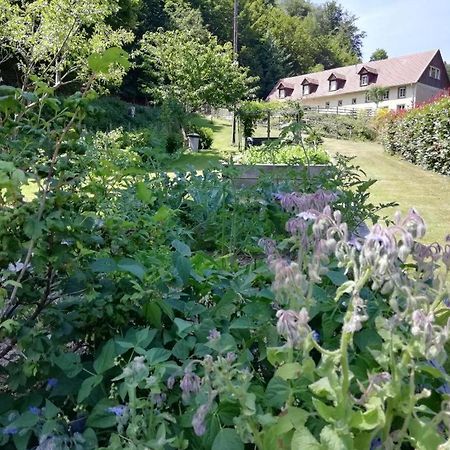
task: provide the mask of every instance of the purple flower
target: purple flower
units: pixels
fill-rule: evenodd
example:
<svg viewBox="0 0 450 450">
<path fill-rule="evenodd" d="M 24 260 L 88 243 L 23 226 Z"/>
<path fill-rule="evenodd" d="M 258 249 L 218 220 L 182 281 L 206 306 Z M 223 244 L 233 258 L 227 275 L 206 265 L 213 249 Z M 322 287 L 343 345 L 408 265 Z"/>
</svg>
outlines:
<svg viewBox="0 0 450 450">
<path fill-rule="evenodd" d="M 187 370 L 184 375 L 180 382 L 180 386 L 183 392 L 182 396 L 185 399 L 187 399 L 191 393 L 198 393 L 200 389 L 201 379 L 195 374 Z"/>
<path fill-rule="evenodd" d="M 41 411 L 41 409 L 37 407 L 33 406 L 29 406 L 28 410 L 33 414 L 38 415 L 40 415 Z"/>
<path fill-rule="evenodd" d="M 172 389 L 174 386 L 176 380 L 175 376 L 170 376 L 167 381 L 167 385 L 168 389 Z"/>
<path fill-rule="evenodd" d="M 162 393 L 160 394 L 156 394 L 152 395 L 152 400 L 157 407 L 160 408 L 162 407 L 167 398 L 166 394 Z"/>
<path fill-rule="evenodd" d="M 221 335 L 221 334 L 218 330 L 214 328 L 215 329 L 210 330 L 208 337 L 208 340 L 215 340 L 220 339 Z"/>
<path fill-rule="evenodd" d="M 205 420 L 209 410 L 210 405 L 208 404 L 203 404 L 198 408 L 193 417 L 192 421 L 192 425 L 194 429 L 194 431 L 197 436 L 201 436 L 205 434 L 206 431 Z"/>
<path fill-rule="evenodd" d="M 122 417 L 126 412 L 127 411 L 127 407 L 123 405 L 117 405 L 119 406 L 108 407 L 105 411 L 109 413 L 111 413 L 118 417 Z"/>
<path fill-rule="evenodd" d="M 3 435 L 8 436 L 12 436 L 17 434 L 18 433 L 18 429 L 15 427 L 5 427 L 2 432 Z"/>
<path fill-rule="evenodd" d="M 228 352 L 225 359 L 230 364 L 231 364 L 235 361 L 237 357 L 235 353 L 233 352 Z"/>
<path fill-rule="evenodd" d="M 47 380 L 46 390 L 50 390 L 58 385 L 59 382 L 58 379 L 55 378 L 51 378 Z"/>
<path fill-rule="evenodd" d="M 278 318 L 277 329 L 278 334 L 286 338 L 288 346 L 294 346 L 302 342 L 310 330 L 308 325 L 309 317 L 307 310 L 303 307 L 302 310 L 298 312 L 291 310 L 281 310 L 277 311 L 276 316 Z"/>
</svg>

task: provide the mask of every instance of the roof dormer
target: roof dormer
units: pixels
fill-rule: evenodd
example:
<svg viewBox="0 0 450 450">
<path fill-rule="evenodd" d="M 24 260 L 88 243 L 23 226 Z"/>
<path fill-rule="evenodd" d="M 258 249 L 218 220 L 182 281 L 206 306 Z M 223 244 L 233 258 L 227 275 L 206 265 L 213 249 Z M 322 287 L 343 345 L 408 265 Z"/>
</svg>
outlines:
<svg viewBox="0 0 450 450">
<path fill-rule="evenodd" d="M 343 75 L 337 72 L 332 72 L 330 76 L 328 77 L 329 85 L 329 91 L 335 91 L 344 87 L 346 81 L 346 77 Z"/>
<path fill-rule="evenodd" d="M 364 64 L 358 72 L 360 76 L 360 86 L 368 86 L 368 85 L 376 82 L 378 75 L 378 71 L 374 68 Z"/>
<path fill-rule="evenodd" d="M 319 83 L 317 80 L 310 77 L 305 77 L 301 83 L 302 87 L 302 93 L 303 95 L 307 95 L 313 93 L 317 90 Z"/>
<path fill-rule="evenodd" d="M 280 82 L 277 89 L 278 89 L 278 96 L 281 100 L 282 99 L 292 96 L 292 94 L 294 90 L 294 85 L 284 82 Z"/>
</svg>

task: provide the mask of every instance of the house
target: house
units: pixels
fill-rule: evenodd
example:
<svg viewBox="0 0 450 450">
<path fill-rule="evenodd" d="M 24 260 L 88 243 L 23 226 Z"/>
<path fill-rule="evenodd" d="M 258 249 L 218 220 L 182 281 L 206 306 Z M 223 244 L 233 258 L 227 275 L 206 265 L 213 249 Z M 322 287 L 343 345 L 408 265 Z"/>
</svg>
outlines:
<svg viewBox="0 0 450 450">
<path fill-rule="evenodd" d="M 277 82 L 266 100 L 299 100 L 306 106 L 317 108 L 372 109 L 377 106 L 370 98 L 368 91 L 373 86 L 386 88 L 383 98 L 378 104 L 378 108 L 388 108 L 392 110 L 398 110 L 412 107 L 438 96 L 450 88 L 450 81 L 440 51 L 436 50 L 416 54 L 331 69 L 319 72 L 281 79 Z"/>
</svg>

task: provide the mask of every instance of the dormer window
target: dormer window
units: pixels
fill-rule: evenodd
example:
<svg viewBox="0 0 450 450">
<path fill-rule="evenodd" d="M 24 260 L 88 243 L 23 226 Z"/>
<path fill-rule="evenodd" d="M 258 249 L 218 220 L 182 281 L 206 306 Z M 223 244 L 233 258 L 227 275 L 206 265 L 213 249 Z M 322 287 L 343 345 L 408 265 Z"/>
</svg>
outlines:
<svg viewBox="0 0 450 450">
<path fill-rule="evenodd" d="M 344 75 L 334 72 L 328 77 L 329 85 L 329 91 L 335 91 L 344 87 L 346 79 Z"/>
<path fill-rule="evenodd" d="M 281 82 L 278 87 L 278 95 L 279 99 L 284 99 L 291 96 L 294 90 L 294 86 L 290 84 L 285 82 Z"/>
<path fill-rule="evenodd" d="M 363 65 L 359 71 L 358 73 L 360 76 L 360 86 L 367 86 L 371 84 L 376 82 L 378 74 L 377 70 L 367 65 Z"/>
<path fill-rule="evenodd" d="M 302 86 L 302 95 L 306 95 L 313 94 L 317 89 L 318 85 L 318 81 L 314 79 L 307 77 L 305 77 L 301 84 Z"/>
<path fill-rule="evenodd" d="M 441 76 L 440 69 L 436 67 L 432 66 L 430 66 L 429 69 L 429 75 L 430 77 L 435 79 L 440 80 Z"/>
</svg>

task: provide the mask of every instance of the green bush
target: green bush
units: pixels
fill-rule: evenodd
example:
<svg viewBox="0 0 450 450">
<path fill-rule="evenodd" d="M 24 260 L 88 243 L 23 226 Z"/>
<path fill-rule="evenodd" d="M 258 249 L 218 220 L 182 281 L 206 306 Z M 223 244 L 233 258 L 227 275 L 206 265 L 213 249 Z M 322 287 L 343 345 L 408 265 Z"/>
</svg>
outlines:
<svg viewBox="0 0 450 450">
<path fill-rule="evenodd" d="M 202 127 L 194 124 L 189 126 L 189 133 L 197 133 L 200 137 L 200 149 L 210 149 L 212 145 L 213 141 L 213 137 L 214 133 L 212 129 L 208 127 Z"/>
<path fill-rule="evenodd" d="M 450 97 L 445 97 L 438 101 L 420 108 L 414 109 L 405 113 L 399 113 L 391 114 L 384 119 L 384 124 L 381 135 L 383 144 L 386 150 L 424 168 L 446 175 L 450 175 Z"/>
<path fill-rule="evenodd" d="M 310 111 L 304 116 L 310 126 L 319 134 L 323 136 L 338 139 L 372 141 L 376 139 L 377 135 L 375 128 L 373 127 L 371 119 L 364 113 L 359 114 L 355 117 L 351 116 L 324 114 L 317 113 Z"/>
</svg>

